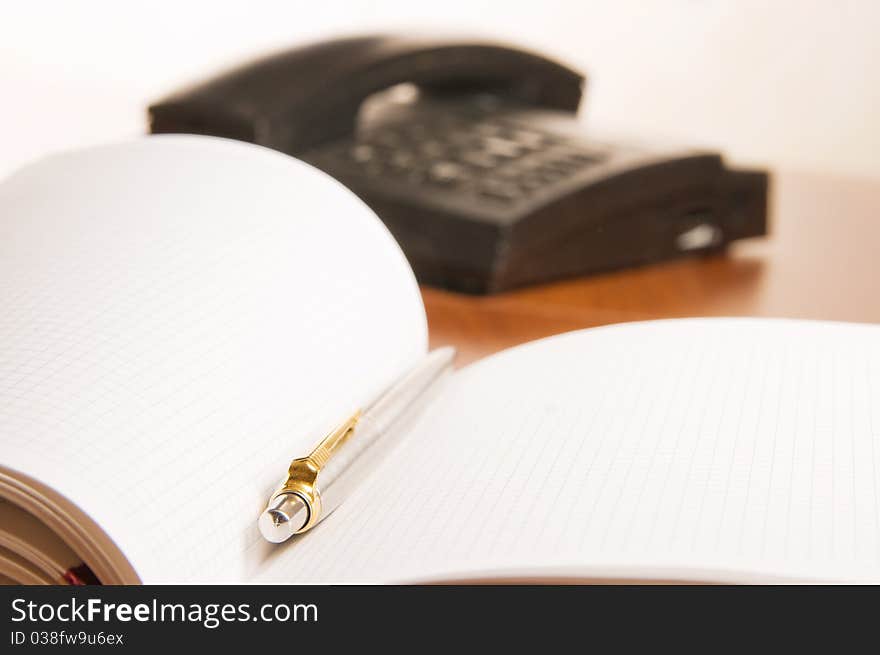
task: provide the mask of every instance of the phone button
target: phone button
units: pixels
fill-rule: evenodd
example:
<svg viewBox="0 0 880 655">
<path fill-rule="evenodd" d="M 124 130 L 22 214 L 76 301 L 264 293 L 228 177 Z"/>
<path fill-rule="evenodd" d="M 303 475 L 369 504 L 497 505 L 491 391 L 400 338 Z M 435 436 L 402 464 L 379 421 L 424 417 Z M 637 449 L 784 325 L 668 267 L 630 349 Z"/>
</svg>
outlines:
<svg viewBox="0 0 880 655">
<path fill-rule="evenodd" d="M 459 182 L 463 177 L 464 170 L 457 163 L 446 161 L 435 162 L 430 168 L 428 174 L 430 180 L 435 183 L 443 185 L 450 185 Z"/>
<path fill-rule="evenodd" d="M 478 191 L 482 196 L 501 201 L 510 202 L 518 198 L 521 194 L 520 190 L 513 184 L 497 180 L 487 180 L 481 186 Z"/>
</svg>

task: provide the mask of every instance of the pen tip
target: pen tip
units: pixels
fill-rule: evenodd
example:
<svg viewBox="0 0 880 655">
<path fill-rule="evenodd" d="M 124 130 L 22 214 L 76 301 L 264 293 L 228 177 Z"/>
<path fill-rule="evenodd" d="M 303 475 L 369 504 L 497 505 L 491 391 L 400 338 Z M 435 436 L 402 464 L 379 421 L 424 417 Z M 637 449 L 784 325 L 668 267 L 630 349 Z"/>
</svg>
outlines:
<svg viewBox="0 0 880 655">
<path fill-rule="evenodd" d="M 291 493 L 284 493 L 273 499 L 270 504 L 261 514 L 258 523 L 260 531 L 265 539 L 273 543 L 280 543 L 288 539 L 305 526 L 309 516 L 309 510 L 306 504 L 298 495 Z"/>
</svg>

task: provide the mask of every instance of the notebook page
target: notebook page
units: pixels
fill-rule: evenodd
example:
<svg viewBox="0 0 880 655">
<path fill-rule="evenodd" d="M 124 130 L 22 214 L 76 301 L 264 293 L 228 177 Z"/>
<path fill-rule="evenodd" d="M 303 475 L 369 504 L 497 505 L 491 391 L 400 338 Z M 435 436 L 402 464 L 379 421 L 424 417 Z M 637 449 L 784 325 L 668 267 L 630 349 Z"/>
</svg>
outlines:
<svg viewBox="0 0 880 655">
<path fill-rule="evenodd" d="M 866 325 L 739 319 L 692 319 L 628 324 L 561 335 L 501 353 L 458 372 L 447 394 L 411 434 L 406 444 L 357 494 L 312 534 L 286 547 L 262 578 L 289 581 L 355 581 L 484 578 L 492 576 L 736 580 L 809 578 L 880 580 L 880 478 L 880 328 Z"/>
<path fill-rule="evenodd" d="M 244 579 L 247 548 L 260 539 L 255 520 L 289 463 L 338 421 L 404 371 L 426 350 L 425 318 L 418 289 L 402 253 L 374 214 L 337 182 L 297 161 L 262 148 L 218 139 L 173 136 L 157 137 L 58 156 L 33 165 L 0 184 L 0 467 L 29 475 L 58 491 L 89 514 L 112 538 L 145 582 Z"/>
</svg>

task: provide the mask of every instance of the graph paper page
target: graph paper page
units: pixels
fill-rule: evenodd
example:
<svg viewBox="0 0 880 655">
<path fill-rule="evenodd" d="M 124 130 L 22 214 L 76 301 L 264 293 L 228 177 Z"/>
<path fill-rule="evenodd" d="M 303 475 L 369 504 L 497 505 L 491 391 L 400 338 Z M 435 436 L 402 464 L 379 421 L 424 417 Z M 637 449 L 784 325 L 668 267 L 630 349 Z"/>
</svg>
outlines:
<svg viewBox="0 0 880 655">
<path fill-rule="evenodd" d="M 334 424 L 412 365 L 426 349 L 425 317 L 416 282 L 400 250 L 376 216 L 337 182 L 297 161 L 263 148 L 218 139 L 166 136 L 57 156 L 25 169 L 0 185 L 0 466 L 41 480 L 81 508 L 109 535 L 145 582 L 244 579 L 248 571 L 247 550 L 261 539 L 255 520 L 294 456 L 299 456 Z"/>
<path fill-rule="evenodd" d="M 315 532 L 274 552 L 260 579 L 284 581 L 364 581 L 523 577 L 748 580 L 806 578 L 880 580 L 880 517 L 877 504 L 880 463 L 880 329 L 876 326 L 738 319 L 695 319 L 629 324 L 566 334 L 501 353 L 458 372 L 447 394 L 415 428 L 403 448 Z"/>
</svg>

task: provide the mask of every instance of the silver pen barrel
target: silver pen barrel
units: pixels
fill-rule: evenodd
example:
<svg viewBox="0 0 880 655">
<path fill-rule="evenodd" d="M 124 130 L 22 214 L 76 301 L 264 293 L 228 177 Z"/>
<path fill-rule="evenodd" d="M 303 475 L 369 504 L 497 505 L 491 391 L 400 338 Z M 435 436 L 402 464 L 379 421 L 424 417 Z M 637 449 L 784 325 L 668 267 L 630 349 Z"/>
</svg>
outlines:
<svg viewBox="0 0 880 655">
<path fill-rule="evenodd" d="M 329 515 L 393 449 L 406 431 L 406 427 L 416 418 L 435 395 L 446 375 L 451 371 L 456 349 L 449 347 L 444 347 L 431 352 L 416 366 L 364 408 L 355 428 L 353 436 L 344 443 L 322 469 L 318 477 L 324 516 Z"/>
</svg>

